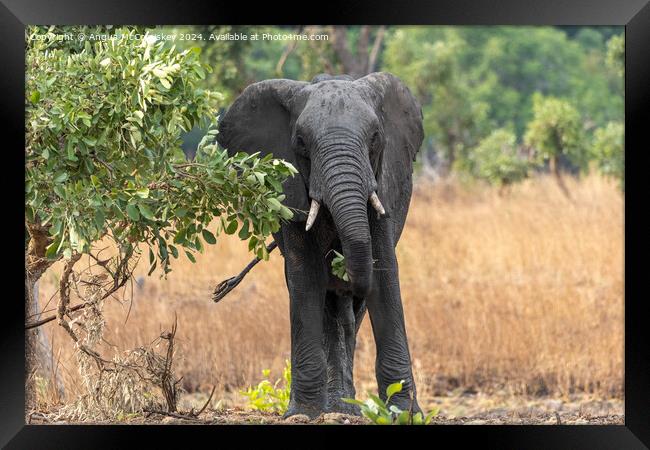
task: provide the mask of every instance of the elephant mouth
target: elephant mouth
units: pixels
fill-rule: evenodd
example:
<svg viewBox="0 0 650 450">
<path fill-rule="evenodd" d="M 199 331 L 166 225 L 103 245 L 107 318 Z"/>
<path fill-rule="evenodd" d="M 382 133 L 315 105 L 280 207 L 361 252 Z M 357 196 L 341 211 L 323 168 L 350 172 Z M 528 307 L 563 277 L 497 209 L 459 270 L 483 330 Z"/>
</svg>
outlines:
<svg viewBox="0 0 650 450">
<path fill-rule="evenodd" d="M 375 190 L 363 205 L 362 201 L 343 203 L 335 203 L 327 206 L 333 214 L 334 222 L 338 230 L 345 262 L 346 271 L 349 279 L 348 283 L 353 295 L 360 298 L 365 297 L 371 288 L 372 276 L 372 257 L 371 240 L 369 232 L 368 215 L 368 202 L 380 217 L 388 215 Z M 317 219 L 321 204 L 318 200 L 312 199 L 305 229 L 309 231 Z"/>
<path fill-rule="evenodd" d="M 316 219 L 321 205 L 319 201 L 312 198 L 309 212 L 307 217 L 305 229 L 307 232 L 311 229 Z M 382 217 L 386 216 L 386 212 L 376 192 L 374 190 L 369 199 L 371 205 L 377 212 Z"/>
</svg>

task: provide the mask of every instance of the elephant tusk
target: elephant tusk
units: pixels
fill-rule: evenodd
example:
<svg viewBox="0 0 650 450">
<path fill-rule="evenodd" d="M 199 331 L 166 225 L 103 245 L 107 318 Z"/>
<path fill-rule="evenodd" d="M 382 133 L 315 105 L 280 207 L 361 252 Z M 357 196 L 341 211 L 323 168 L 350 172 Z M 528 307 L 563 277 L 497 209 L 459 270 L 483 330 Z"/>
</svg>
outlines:
<svg viewBox="0 0 650 450">
<path fill-rule="evenodd" d="M 305 230 L 309 231 L 313 224 L 317 216 L 320 207 L 320 203 L 316 200 L 312 199 L 310 210 L 307 219 Z"/>
<path fill-rule="evenodd" d="M 385 210 L 378 197 L 376 192 L 373 192 L 370 198 L 370 202 L 374 209 L 382 216 L 386 214 Z"/>
</svg>

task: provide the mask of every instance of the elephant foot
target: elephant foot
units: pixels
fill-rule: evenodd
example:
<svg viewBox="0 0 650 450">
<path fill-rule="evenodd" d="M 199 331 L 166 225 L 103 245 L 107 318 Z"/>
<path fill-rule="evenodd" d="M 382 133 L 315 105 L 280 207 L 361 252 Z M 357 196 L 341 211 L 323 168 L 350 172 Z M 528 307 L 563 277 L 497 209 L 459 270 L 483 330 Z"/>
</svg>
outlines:
<svg viewBox="0 0 650 450">
<path fill-rule="evenodd" d="M 332 399 L 328 404 L 326 412 L 332 412 L 346 414 L 348 415 L 361 416 L 361 411 L 358 405 L 350 404 L 343 401 L 337 398 L 336 400 Z"/>
<path fill-rule="evenodd" d="M 299 415 L 305 415 L 311 420 L 315 419 L 324 411 L 322 407 L 300 404 L 291 404 L 291 402 L 289 406 L 282 419 L 286 419 L 292 416 Z"/>
</svg>

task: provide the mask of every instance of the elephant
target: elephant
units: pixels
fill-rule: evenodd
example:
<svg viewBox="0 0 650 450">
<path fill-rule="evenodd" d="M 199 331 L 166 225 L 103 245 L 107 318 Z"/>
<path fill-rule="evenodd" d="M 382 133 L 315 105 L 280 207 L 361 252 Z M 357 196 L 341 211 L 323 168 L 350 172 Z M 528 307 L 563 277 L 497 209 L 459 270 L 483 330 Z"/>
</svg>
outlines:
<svg viewBox="0 0 650 450">
<path fill-rule="evenodd" d="M 357 332 L 368 309 L 376 347 L 375 372 L 381 399 L 386 400 L 385 391 L 388 385 L 403 380 L 403 390 L 390 399 L 390 403 L 404 410 L 419 411 L 405 326 L 395 248 L 403 229 L 412 191 L 413 162 L 423 140 L 422 112 L 419 103 L 399 78 L 387 72 L 376 72 L 357 79 L 344 75 L 318 75 L 309 82 L 284 79 L 269 79 L 251 84 L 238 96 L 219 122 L 217 142 L 232 155 L 239 151 L 274 155 L 293 164 L 299 173 L 283 182 L 284 205 L 294 210 L 294 216 L 273 235 L 284 258 L 285 277 L 290 299 L 291 351 L 291 370 L 292 382 L 289 405 L 285 417 L 300 414 L 313 418 L 324 412 L 360 413 L 359 407 L 340 400 L 344 397 L 354 398 L 353 366 Z M 348 282 L 333 275 L 331 269 L 332 249 L 344 254 Z"/>
</svg>

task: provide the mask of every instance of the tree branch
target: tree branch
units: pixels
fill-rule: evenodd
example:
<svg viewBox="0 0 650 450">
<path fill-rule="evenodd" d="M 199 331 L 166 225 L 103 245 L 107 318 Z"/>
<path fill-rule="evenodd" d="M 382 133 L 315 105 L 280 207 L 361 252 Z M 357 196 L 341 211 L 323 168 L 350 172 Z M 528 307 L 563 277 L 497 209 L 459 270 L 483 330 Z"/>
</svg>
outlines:
<svg viewBox="0 0 650 450">
<path fill-rule="evenodd" d="M 289 56 L 297 46 L 298 40 L 292 40 L 287 45 L 284 50 L 281 56 L 276 65 L 276 69 L 275 69 L 277 76 L 281 76 L 283 67 L 286 61 Z M 297 28 L 296 34 L 301 34 L 304 27 L 302 25 Z"/>
<path fill-rule="evenodd" d="M 215 289 L 213 295 L 213 302 L 218 302 L 222 299 L 240 283 L 246 275 L 255 265 L 261 261 L 261 258 L 256 257 L 236 276 L 230 278 L 219 283 Z M 277 243 L 273 240 L 266 248 L 269 254 L 277 247 Z"/>
<path fill-rule="evenodd" d="M 386 27 L 382 25 L 377 31 L 374 42 L 368 61 L 367 72 L 371 73 L 375 71 L 375 66 L 377 62 L 377 59 L 383 38 L 385 33 Z"/>
</svg>

